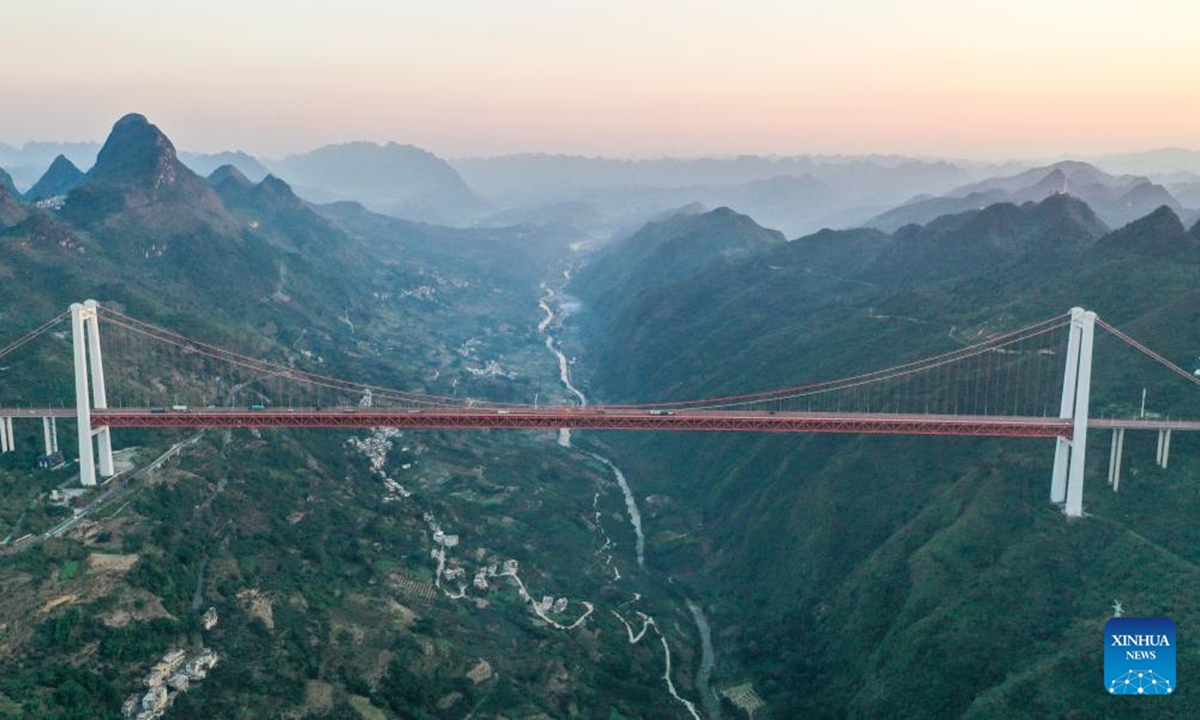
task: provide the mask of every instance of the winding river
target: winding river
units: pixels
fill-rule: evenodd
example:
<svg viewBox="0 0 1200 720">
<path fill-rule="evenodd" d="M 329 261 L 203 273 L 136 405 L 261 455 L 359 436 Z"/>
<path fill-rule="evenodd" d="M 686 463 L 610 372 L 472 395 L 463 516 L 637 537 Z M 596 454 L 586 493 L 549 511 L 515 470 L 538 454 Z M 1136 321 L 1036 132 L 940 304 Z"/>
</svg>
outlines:
<svg viewBox="0 0 1200 720">
<path fill-rule="evenodd" d="M 570 363 L 549 331 L 551 325 L 557 317 L 550 303 L 555 300 L 555 291 L 550 287 L 543 285 L 545 295 L 539 300 L 539 306 L 546 315 L 538 326 L 539 331 L 545 335 L 545 347 L 556 356 L 559 369 L 560 380 L 567 391 L 575 396 L 581 406 L 588 406 L 587 396 L 573 384 L 570 372 Z M 634 495 L 623 472 L 607 458 L 594 453 L 588 453 L 595 459 L 611 469 L 624 498 L 628 516 L 636 538 L 636 556 L 639 567 L 644 567 L 645 540 L 643 531 L 641 514 Z M 571 434 L 569 429 L 564 428 L 559 430 L 558 443 L 564 447 L 571 447 Z"/>
<path fill-rule="evenodd" d="M 558 315 L 553 306 L 557 296 L 553 288 L 543 283 L 543 295 L 538 304 L 544 315 L 537 327 L 539 332 L 545 336 L 544 344 L 548 350 L 556 356 L 560 382 L 569 393 L 576 397 L 580 406 L 589 405 L 586 395 L 573 384 L 570 371 L 570 362 L 561 349 L 556 339 L 550 332 L 555 321 L 565 319 L 567 313 L 562 302 L 558 303 Z M 699 605 L 687 598 L 687 605 L 697 626 L 702 645 L 701 663 L 696 675 L 696 684 L 704 710 L 710 719 L 721 719 L 720 707 L 710 684 L 711 675 L 715 660 L 709 623 Z M 641 514 L 635 497 L 624 473 L 609 459 L 601 455 L 588 452 L 590 456 L 610 469 L 623 495 L 629 520 L 636 536 L 636 557 L 639 567 L 645 568 L 645 541 Z M 693 703 L 678 694 L 670 675 L 671 653 L 669 644 L 652 617 L 644 616 L 646 623 L 636 638 L 628 624 L 631 645 L 639 640 L 649 626 L 658 632 L 664 650 L 665 671 L 664 676 L 670 695 L 685 707 L 691 716 L 699 720 L 700 716 Z M 571 433 L 569 429 L 559 429 L 558 442 L 563 447 L 571 448 Z M 564 278 L 569 282 L 570 270 L 564 271 Z"/>
<path fill-rule="evenodd" d="M 704 708 L 710 719 L 718 719 L 722 717 L 718 700 L 711 687 L 711 675 L 715 662 L 715 658 L 711 638 L 711 630 L 707 618 L 700 606 L 688 598 L 686 601 L 698 629 L 702 644 L 702 654 L 700 666 L 696 675 L 696 685 Z"/>
</svg>

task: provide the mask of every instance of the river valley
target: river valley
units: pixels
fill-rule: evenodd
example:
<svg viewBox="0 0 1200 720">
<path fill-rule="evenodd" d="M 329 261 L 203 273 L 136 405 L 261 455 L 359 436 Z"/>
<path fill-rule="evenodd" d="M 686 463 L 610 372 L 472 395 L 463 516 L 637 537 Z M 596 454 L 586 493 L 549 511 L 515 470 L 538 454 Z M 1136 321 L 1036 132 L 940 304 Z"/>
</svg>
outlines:
<svg viewBox="0 0 1200 720">
<path fill-rule="evenodd" d="M 559 371 L 559 379 L 567 393 L 577 399 L 580 406 L 588 406 L 588 397 L 572 382 L 571 369 L 572 360 L 567 357 L 553 331 L 564 323 L 575 306 L 565 294 L 563 289 L 570 280 L 571 270 L 563 271 L 563 282 L 557 291 L 547 283 L 542 284 L 543 294 L 538 304 L 544 316 L 538 325 L 538 331 L 544 335 L 544 345 L 555 357 Z M 704 713 L 710 718 L 721 718 L 720 707 L 709 683 L 715 660 L 709 623 L 700 606 L 688 598 L 686 603 L 697 628 L 701 643 L 701 663 L 696 675 L 696 683 Z M 589 451 L 587 455 L 607 467 L 611 472 L 623 496 L 627 516 L 636 538 L 636 558 L 639 568 L 645 569 L 645 537 L 640 509 L 631 486 L 624 472 L 608 457 Z M 641 631 L 635 634 L 631 625 L 619 614 L 613 611 L 614 615 L 626 625 L 631 645 L 639 642 L 651 626 L 658 633 L 664 650 L 664 678 L 670 695 L 685 707 L 689 714 L 697 720 L 701 717 L 694 703 L 678 694 L 671 676 L 672 657 L 669 643 L 652 616 L 637 612 L 643 620 Z M 559 429 L 558 444 L 564 448 L 573 449 L 570 429 Z M 616 580 L 620 579 L 620 572 L 616 571 Z"/>
</svg>

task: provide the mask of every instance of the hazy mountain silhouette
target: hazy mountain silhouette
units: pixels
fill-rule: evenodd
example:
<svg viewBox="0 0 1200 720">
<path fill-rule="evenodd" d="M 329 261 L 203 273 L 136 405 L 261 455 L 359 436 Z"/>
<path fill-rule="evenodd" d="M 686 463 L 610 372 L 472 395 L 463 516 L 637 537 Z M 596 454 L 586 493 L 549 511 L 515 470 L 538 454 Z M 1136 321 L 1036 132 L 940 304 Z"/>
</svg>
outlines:
<svg viewBox="0 0 1200 720">
<path fill-rule="evenodd" d="M 1200 150 L 1184 148 L 1159 148 L 1144 151 L 1096 156 L 1089 161 L 1111 173 L 1143 175 L 1150 176 L 1187 171 L 1200 174 Z"/>
<path fill-rule="evenodd" d="M 24 194 L 24 199 L 31 202 L 41 199 L 65 195 L 83 183 L 87 176 L 64 155 L 58 155 L 38 182 Z"/>
<path fill-rule="evenodd" d="M 900 203 L 918 193 L 942 193 L 979 175 L 980 170 L 945 162 L 930 162 L 891 156 L 807 156 L 781 157 L 749 156 L 684 159 L 626 160 L 561 155 L 525 154 L 486 158 L 465 158 L 451 161 L 473 187 L 502 207 L 520 209 L 528 216 L 538 216 L 541 208 L 589 205 L 593 226 L 600 217 L 609 233 L 625 227 L 633 220 L 693 202 L 713 207 L 725 205 L 754 216 L 760 223 L 795 235 L 828 226 L 843 227 L 857 225 L 886 208 Z"/>
<path fill-rule="evenodd" d="M 240 150 L 215 153 L 201 153 L 181 151 L 179 155 L 180 160 L 197 174 L 203 176 L 208 176 L 222 166 L 231 165 L 237 168 L 249 179 L 255 182 L 261 181 L 270 171 L 256 158 Z"/>
<path fill-rule="evenodd" d="M 100 144 L 92 142 L 35 142 L 28 143 L 18 148 L 0 144 L 0 164 L 11 172 L 14 180 L 19 188 L 31 188 L 60 154 L 64 156 L 80 169 L 90 168 L 94 163 Z"/>
<path fill-rule="evenodd" d="M 270 169 L 293 185 L 301 195 L 314 202 L 355 200 L 376 211 L 407 219 L 446 224 L 465 224 L 475 221 L 489 205 L 473 191 L 450 165 L 432 153 L 413 146 L 394 143 L 383 145 L 367 142 L 354 142 L 337 145 L 330 145 L 276 162 L 269 163 Z"/>
<path fill-rule="evenodd" d="M 958 187 L 941 196 L 917 198 L 871 219 L 865 224 L 890 232 L 908 224 L 925 224 L 942 215 L 980 208 L 999 202 L 1016 202 L 1039 201 L 1056 193 L 1066 193 L 1079 198 L 1088 204 L 1100 219 L 1110 226 L 1119 226 L 1145 215 L 1162 204 L 1182 212 L 1180 204 L 1164 187 L 1139 176 L 1112 176 L 1085 162 L 1065 161 L 1050 166 L 1031 169 L 1011 176 L 996 177 Z"/>
<path fill-rule="evenodd" d="M 212 173 L 208 175 L 207 180 L 220 194 L 222 186 L 228 183 L 235 188 L 247 188 L 254 185 L 241 170 L 231 164 L 217 167 Z"/>
</svg>

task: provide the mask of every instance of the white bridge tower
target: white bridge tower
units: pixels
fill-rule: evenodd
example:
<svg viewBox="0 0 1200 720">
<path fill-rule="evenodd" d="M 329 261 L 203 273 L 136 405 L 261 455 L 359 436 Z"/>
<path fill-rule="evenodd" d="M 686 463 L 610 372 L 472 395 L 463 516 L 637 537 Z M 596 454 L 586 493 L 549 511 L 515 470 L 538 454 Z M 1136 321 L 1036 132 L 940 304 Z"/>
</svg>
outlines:
<svg viewBox="0 0 1200 720">
<path fill-rule="evenodd" d="M 1076 307 L 1071 310 L 1070 329 L 1059 418 L 1073 420 L 1072 439 L 1058 437 L 1051 486 L 1051 501 L 1063 505 L 1067 517 L 1082 517 L 1082 504 L 1094 333 L 1096 313 Z"/>
<path fill-rule="evenodd" d="M 108 426 L 92 430 L 91 409 L 107 409 L 107 404 L 97 314 L 97 303 L 91 299 L 82 304 L 76 303 L 70 306 L 71 315 L 78 429 L 80 482 L 84 486 L 94 486 L 96 482 L 96 451 L 99 455 L 99 473 L 103 478 L 115 475 L 110 432 Z M 92 389 L 89 394 L 89 369 Z M 93 438 L 98 439 L 94 447 Z"/>
</svg>

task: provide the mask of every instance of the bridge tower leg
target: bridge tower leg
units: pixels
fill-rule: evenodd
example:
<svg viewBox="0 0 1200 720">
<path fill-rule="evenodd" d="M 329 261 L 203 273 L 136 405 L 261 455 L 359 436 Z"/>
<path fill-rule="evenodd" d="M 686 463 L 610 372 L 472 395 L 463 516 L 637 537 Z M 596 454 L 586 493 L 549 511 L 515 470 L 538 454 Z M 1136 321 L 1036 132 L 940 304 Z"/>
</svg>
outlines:
<svg viewBox="0 0 1200 720">
<path fill-rule="evenodd" d="M 78 432 L 80 481 L 83 486 L 94 486 L 96 482 L 94 449 L 92 438 L 90 396 L 89 390 L 87 360 L 87 346 L 85 336 L 85 308 L 79 302 L 70 306 L 72 329 L 76 399 L 76 409 Z"/>
<path fill-rule="evenodd" d="M 1070 450 L 1067 484 L 1067 493 L 1065 510 L 1067 517 L 1081 517 L 1083 513 L 1082 506 L 1086 452 L 1094 330 L 1096 315 L 1093 311 L 1083 312 L 1079 349 L 1079 362 L 1076 380 L 1076 393 L 1073 417 L 1073 433 Z"/>
<path fill-rule="evenodd" d="M 1071 419 L 1074 415 L 1078 369 L 1079 363 L 1080 340 L 1084 311 L 1081 307 L 1071 309 L 1071 318 L 1063 387 L 1060 406 L 1060 419 Z M 1062 436 L 1057 439 L 1051 487 L 1051 501 L 1055 503 L 1064 503 L 1067 495 L 1067 480 L 1071 442 Z"/>
<path fill-rule="evenodd" d="M 88 339 L 88 351 L 92 385 L 93 407 L 100 410 L 107 409 L 106 389 L 103 369 L 96 300 L 88 300 L 83 304 L 88 316 L 85 320 Z M 96 431 L 99 460 L 99 472 L 102 477 L 110 477 L 115 474 L 110 429 L 105 425 Z"/>
</svg>

